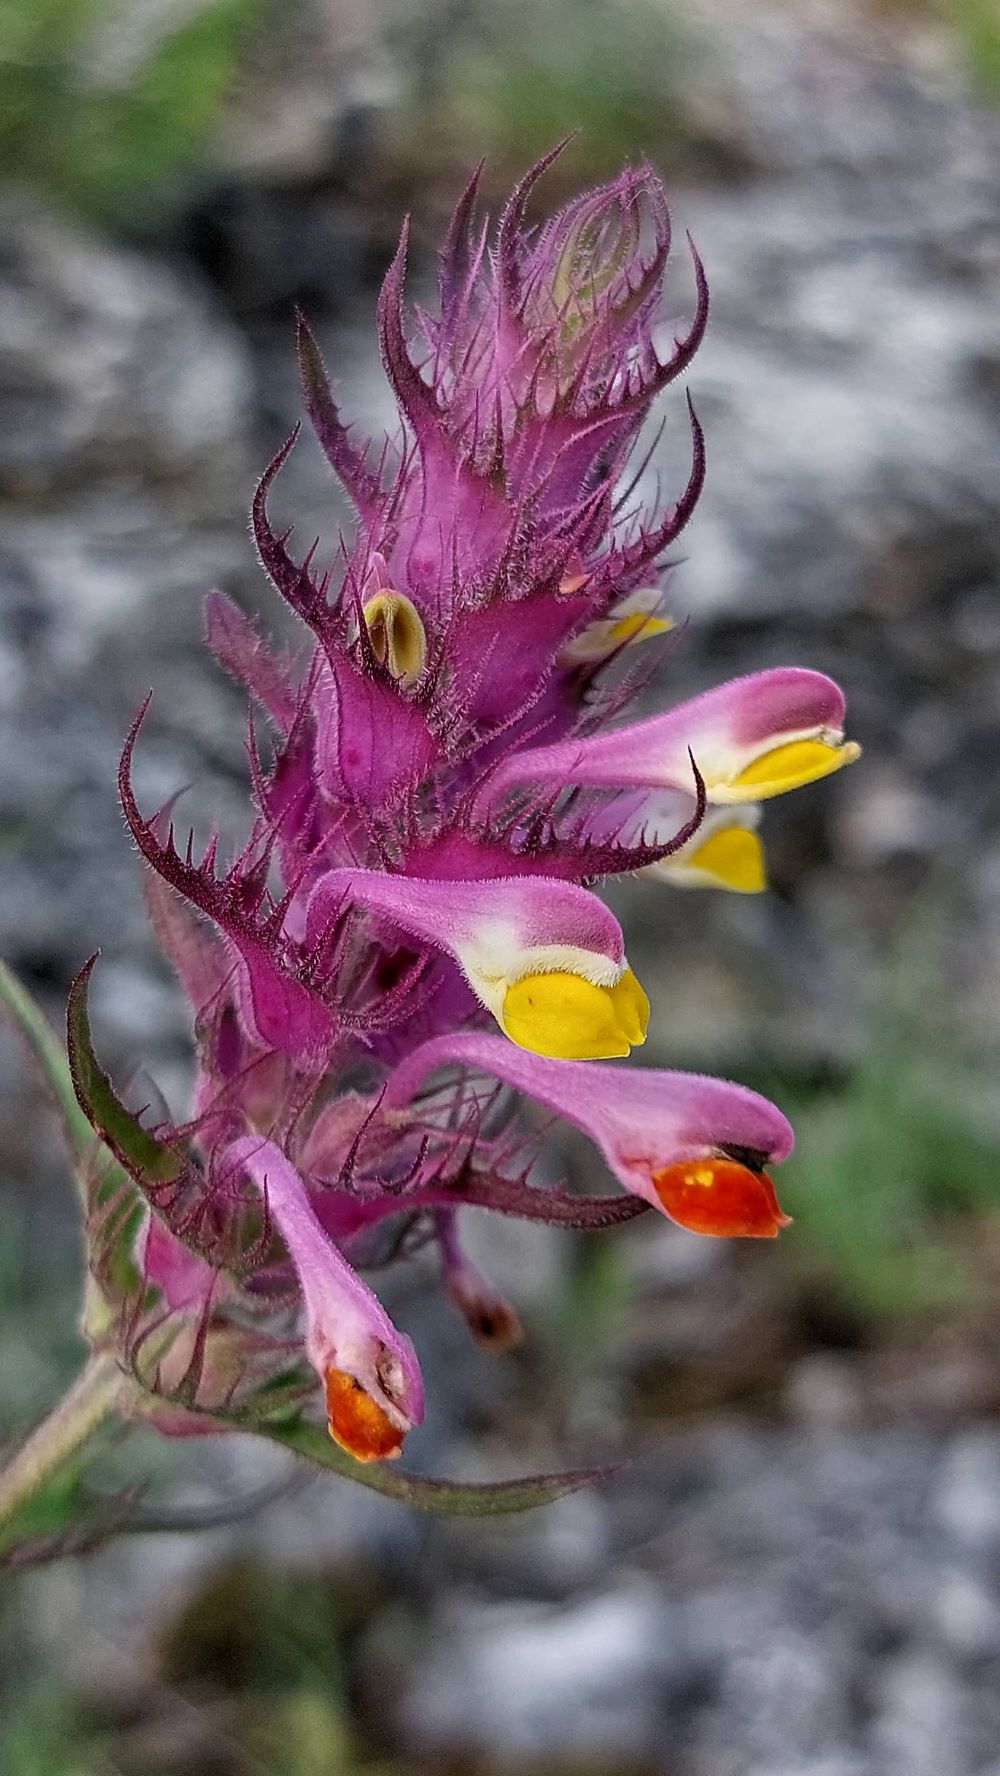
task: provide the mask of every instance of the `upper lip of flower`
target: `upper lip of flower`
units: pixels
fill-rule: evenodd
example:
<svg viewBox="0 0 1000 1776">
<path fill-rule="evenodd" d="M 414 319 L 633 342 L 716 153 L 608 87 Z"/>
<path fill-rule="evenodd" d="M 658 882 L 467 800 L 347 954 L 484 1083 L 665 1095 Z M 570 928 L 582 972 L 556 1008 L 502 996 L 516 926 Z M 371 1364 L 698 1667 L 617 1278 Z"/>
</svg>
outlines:
<svg viewBox="0 0 1000 1776">
<path fill-rule="evenodd" d="M 590 736 L 508 754 L 492 771 L 477 797 L 477 809 L 482 813 L 514 785 L 554 782 L 615 788 L 644 787 L 693 791 L 692 760 L 704 781 L 709 803 L 755 802 L 815 780 L 858 758 L 861 748 L 843 739 L 844 700 L 837 684 L 822 674 L 799 668 L 780 668 L 732 680 L 657 716 Z"/>
</svg>

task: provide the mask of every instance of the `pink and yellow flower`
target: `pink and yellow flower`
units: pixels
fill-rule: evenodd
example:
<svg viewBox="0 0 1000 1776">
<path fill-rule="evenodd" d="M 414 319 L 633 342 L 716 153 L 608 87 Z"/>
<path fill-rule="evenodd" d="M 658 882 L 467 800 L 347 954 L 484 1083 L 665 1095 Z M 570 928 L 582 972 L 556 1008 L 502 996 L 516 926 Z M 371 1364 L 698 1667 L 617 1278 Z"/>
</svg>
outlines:
<svg viewBox="0 0 1000 1776">
<path fill-rule="evenodd" d="M 501 1344 L 517 1330 L 513 1313 L 462 1250 L 454 1217 L 463 1203 L 534 1215 L 544 1195 L 510 1175 L 470 1074 L 528 1096 L 584 1129 L 625 1191 L 695 1233 L 772 1238 L 785 1223 L 768 1170 L 791 1150 L 791 1131 L 779 1110 L 742 1086 L 686 1074 L 601 1064 L 644 1042 L 649 1010 L 616 920 L 590 885 L 616 872 L 755 894 L 765 887 L 758 804 L 836 772 L 859 753 L 844 736 L 844 696 L 827 676 L 795 666 L 753 673 L 637 722 L 619 720 L 628 695 L 618 656 L 640 642 L 648 657 L 666 633 L 658 564 L 693 512 L 704 478 L 703 434 L 689 402 L 693 460 L 687 484 L 660 514 L 616 495 L 652 400 L 688 368 L 708 320 L 708 287 L 693 248 L 693 316 L 664 355 L 653 336 L 672 236 L 661 182 L 645 164 L 572 202 L 536 231 L 524 219 L 543 161 L 517 187 L 489 243 L 474 177 L 459 201 L 442 251 L 436 313 L 405 313 L 406 230 L 383 283 L 378 338 L 403 430 L 371 453 L 357 445 L 335 406 L 316 341 L 300 320 L 299 355 L 306 410 L 320 447 L 358 514 L 355 534 L 330 572 L 271 525 L 267 499 L 295 436 L 268 467 L 252 503 L 253 532 L 264 572 L 299 620 L 307 646 L 299 662 L 271 653 L 251 622 L 218 593 L 208 601 L 207 637 L 224 668 L 244 685 L 270 726 L 266 749 L 251 739 L 253 823 L 231 863 L 177 844 L 169 816 L 141 812 L 132 787 L 133 727 L 119 775 L 126 819 L 149 868 L 155 928 L 191 999 L 199 1058 L 192 1120 L 155 1143 L 139 1137 L 133 1169 L 157 1222 L 145 1245 L 168 1309 L 189 1313 L 226 1273 L 218 1308 L 261 1354 L 280 1304 L 297 1304 L 300 1342 L 324 1394 L 331 1435 L 362 1462 L 395 1455 L 424 1410 L 415 1351 L 358 1274 L 368 1235 L 387 1214 L 422 1216 L 441 1253 L 443 1286 L 479 1335 Z M 586 1201 L 565 1196 L 558 1215 L 586 1216 Z M 430 1074 L 448 1064 L 448 1082 L 427 1093 Z"/>
</svg>

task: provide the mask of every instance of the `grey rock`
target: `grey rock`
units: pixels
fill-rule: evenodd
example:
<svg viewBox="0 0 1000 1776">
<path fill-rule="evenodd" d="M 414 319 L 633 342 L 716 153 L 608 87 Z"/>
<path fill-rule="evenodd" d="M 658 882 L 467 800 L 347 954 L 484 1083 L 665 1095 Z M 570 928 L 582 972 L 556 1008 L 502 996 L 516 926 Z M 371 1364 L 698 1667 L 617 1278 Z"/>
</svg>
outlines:
<svg viewBox="0 0 1000 1776">
<path fill-rule="evenodd" d="M 0 441 L 0 494 L 34 499 L 119 474 L 127 491 L 151 481 L 183 486 L 185 519 L 212 512 L 220 501 L 243 496 L 249 391 L 246 362 L 236 338 L 192 280 L 159 263 L 108 246 L 43 211 L 28 199 L 5 198 L 2 213 L 0 376 L 7 392 Z"/>
<path fill-rule="evenodd" d="M 1000 1602 L 981 1571 L 975 1569 L 979 1563 L 971 1562 L 969 1567 L 958 1566 L 942 1571 L 932 1603 L 932 1619 L 948 1648 L 960 1659 L 979 1660 L 1000 1657 Z"/>
<path fill-rule="evenodd" d="M 253 378 L 245 348 L 194 275 L 111 245 L 58 218 L 25 196 L 3 198 L 4 243 L 0 256 L 0 379 L 12 393 L 0 431 L 0 739 L 4 758 L 0 818 L 6 856 L 0 952 L 40 990 L 57 1024 L 66 983 L 88 954 L 103 944 L 117 966 L 96 991 L 102 1040 L 111 1063 L 177 1062 L 188 1018 L 178 993 L 152 955 L 137 862 L 123 829 L 115 788 L 117 760 L 130 720 L 152 682 L 160 690 L 135 773 L 145 807 L 156 806 L 186 780 L 223 779 L 214 809 L 225 825 L 226 769 L 241 768 L 238 715 L 230 727 L 219 716 L 231 702 L 223 676 L 212 677 L 199 650 L 201 596 L 214 583 L 253 577 L 244 518 L 250 481 Z M 5 1081 L 0 1115 L 17 1118 L 18 1076 Z"/>
<path fill-rule="evenodd" d="M 847 1752 L 834 1754 L 777 1765 L 771 1762 L 740 1770 L 740 1776 L 881 1776 L 875 1765 L 866 1758 Z"/>
<path fill-rule="evenodd" d="M 969 1741 L 970 1701 L 962 1685 L 933 1658 L 918 1650 L 888 1662 L 877 1697 L 878 1714 L 872 1739 L 887 1776 L 938 1776 L 944 1768 L 958 1776 L 965 1776 L 974 1769 Z"/>
<path fill-rule="evenodd" d="M 845 1739 L 850 1721 L 845 1692 L 846 1670 L 819 1637 L 793 1633 L 774 1622 L 766 1634 L 743 1599 L 742 1615 L 745 1633 L 742 1643 L 722 1654 L 725 1662 L 712 1710 L 695 1736 L 696 1760 L 723 1776 L 741 1776 L 749 1762 L 770 1757 L 807 1760 L 822 1756 Z"/>
<path fill-rule="evenodd" d="M 557 1609 L 502 1607 L 486 1611 L 459 1602 L 420 1656 L 400 1708 L 400 1724 L 408 1743 L 437 1756 L 455 1745 L 496 1758 L 501 1769 L 520 1769 L 527 1760 L 549 1757 L 616 1758 L 623 1762 L 648 1757 L 656 1747 L 661 1685 L 676 1665 L 677 1655 L 669 1608 L 647 1585 L 635 1584 Z"/>
<path fill-rule="evenodd" d="M 941 1472 L 934 1500 L 935 1515 L 943 1530 L 955 1545 L 983 1555 L 1000 1553 L 1000 1434 L 985 1428 L 970 1431 L 956 1441 Z"/>
</svg>

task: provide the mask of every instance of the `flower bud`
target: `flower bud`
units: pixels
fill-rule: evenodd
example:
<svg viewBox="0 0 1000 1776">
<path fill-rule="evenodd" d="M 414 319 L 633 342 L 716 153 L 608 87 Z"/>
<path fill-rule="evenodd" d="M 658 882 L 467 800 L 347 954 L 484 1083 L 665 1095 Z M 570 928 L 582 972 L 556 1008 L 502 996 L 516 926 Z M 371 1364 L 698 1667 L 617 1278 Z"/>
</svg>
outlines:
<svg viewBox="0 0 1000 1776">
<path fill-rule="evenodd" d="M 411 689 L 420 679 L 426 663 L 427 645 L 423 622 L 415 605 L 402 593 L 384 589 L 379 591 L 363 605 L 362 613 L 372 650 L 377 660 L 384 665 L 403 689 Z"/>
</svg>

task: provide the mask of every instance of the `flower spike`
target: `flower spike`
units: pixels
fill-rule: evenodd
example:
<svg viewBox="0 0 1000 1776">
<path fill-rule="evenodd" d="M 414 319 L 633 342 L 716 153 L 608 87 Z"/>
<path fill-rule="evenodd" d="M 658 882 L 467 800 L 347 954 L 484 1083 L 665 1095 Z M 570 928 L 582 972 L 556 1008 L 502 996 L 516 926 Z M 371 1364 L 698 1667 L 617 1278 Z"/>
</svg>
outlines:
<svg viewBox="0 0 1000 1776">
<path fill-rule="evenodd" d="M 118 781 L 126 819 L 148 871 L 152 923 L 191 1005 L 197 1056 L 188 1121 L 149 1127 L 129 1111 L 94 1058 L 85 1018 L 86 969 L 71 991 L 68 1038 L 73 1081 L 100 1148 L 87 1189 L 89 1261 L 101 1344 L 153 1399 L 141 1408 L 160 1429 L 253 1426 L 350 1471 L 308 1414 L 314 1371 L 335 1442 L 362 1464 L 396 1456 L 424 1410 L 415 1351 L 355 1269 L 436 1243 L 442 1288 L 480 1339 L 499 1347 L 517 1335 L 517 1317 L 460 1246 L 455 1217 L 462 1206 L 583 1230 L 619 1224 L 651 1209 L 700 1234 L 771 1238 L 786 1224 L 767 1168 L 790 1152 L 792 1131 L 773 1104 L 733 1083 L 618 1064 L 645 1040 L 650 1004 L 628 964 L 622 929 L 593 886 L 610 874 L 642 871 L 662 882 L 756 894 L 766 886 L 758 823 L 765 799 L 835 772 L 859 754 L 844 736 L 844 695 L 827 676 L 797 667 L 753 673 L 637 722 L 627 712 L 652 675 L 642 663 L 675 651 L 640 647 L 668 631 L 658 562 L 693 514 L 705 477 L 705 440 L 689 393 L 690 471 L 673 504 L 647 509 L 642 494 L 656 445 L 636 448 L 655 396 L 687 368 L 708 321 L 708 282 L 692 242 L 693 316 L 664 346 L 657 319 L 673 236 L 663 183 L 643 161 L 529 227 L 526 208 L 564 141 L 526 172 L 495 225 L 479 209 L 481 167 L 458 200 L 440 252 L 437 313 L 407 304 L 407 226 L 381 286 L 376 331 L 400 426 L 373 446 L 339 414 L 318 344 L 300 315 L 296 340 L 306 416 L 357 517 L 353 533 L 299 547 L 268 509 L 272 487 L 299 435 L 297 426 L 264 471 L 251 502 L 251 532 L 266 576 L 302 626 L 303 658 L 269 649 L 254 620 L 217 592 L 206 603 L 206 637 L 219 662 L 258 706 L 247 729 L 251 811 L 245 838 L 225 861 L 214 837 L 200 854 L 175 836 L 172 801 L 146 816 L 132 791 L 132 757 L 144 710 L 126 740 Z M 570 1120 L 596 1143 L 624 1191 L 581 1196 L 534 1173 L 539 1142 L 507 1126 L 506 1087 Z M 417 1497 L 417 1480 L 372 1474 L 375 1489 Z"/>
</svg>

